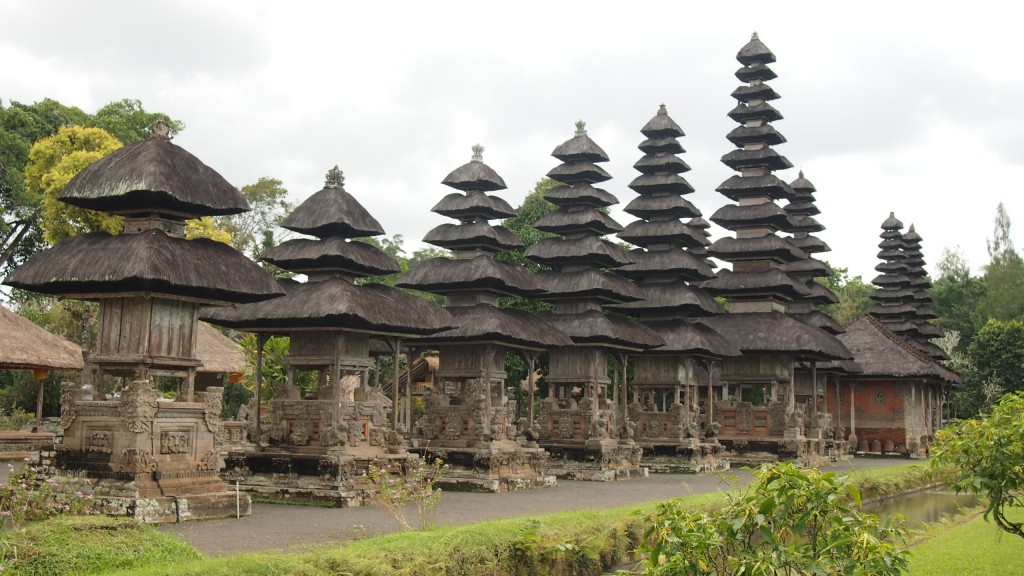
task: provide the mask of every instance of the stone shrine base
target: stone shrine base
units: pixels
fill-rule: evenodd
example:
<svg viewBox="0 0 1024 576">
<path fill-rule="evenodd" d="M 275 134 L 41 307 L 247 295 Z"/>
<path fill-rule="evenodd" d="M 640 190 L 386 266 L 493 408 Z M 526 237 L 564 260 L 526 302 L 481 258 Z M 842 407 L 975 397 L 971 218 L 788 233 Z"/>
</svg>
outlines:
<svg viewBox="0 0 1024 576">
<path fill-rule="evenodd" d="M 551 455 L 547 471 L 561 479 L 595 481 L 613 481 L 648 477 L 649 469 L 640 466 L 640 459 L 643 449 L 633 443 L 623 443 L 610 439 L 600 441 L 590 440 L 585 446 L 571 445 L 545 445 L 544 447 Z"/>
<path fill-rule="evenodd" d="M 520 443 L 510 440 L 499 440 L 482 443 L 478 446 L 440 447 L 435 445 L 412 449 L 426 459 L 442 458 L 449 470 L 435 483 L 444 490 L 493 493 L 553 487 L 557 486 L 557 478 L 546 471 L 548 452 L 531 443 Z"/>
</svg>

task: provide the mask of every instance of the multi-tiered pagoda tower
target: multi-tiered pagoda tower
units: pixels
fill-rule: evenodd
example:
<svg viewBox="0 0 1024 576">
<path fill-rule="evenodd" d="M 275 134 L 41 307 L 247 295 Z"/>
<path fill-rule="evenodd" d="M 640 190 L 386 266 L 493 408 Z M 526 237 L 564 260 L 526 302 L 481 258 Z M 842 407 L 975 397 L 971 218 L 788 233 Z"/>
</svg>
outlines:
<svg viewBox="0 0 1024 576">
<path fill-rule="evenodd" d="M 645 155 L 634 165 L 641 173 L 629 186 L 640 195 L 626 206 L 625 211 L 639 218 L 619 233 L 619 237 L 640 247 L 628 253 L 633 263 L 619 268 L 617 272 L 637 282 L 643 300 L 610 307 L 635 317 L 662 337 L 666 345 L 635 356 L 634 388 L 637 399 L 628 408 L 628 418 L 637 423 L 636 441 L 656 456 L 646 462 L 659 468 L 702 472 L 728 469 L 728 463 L 718 458 L 720 446 L 713 438 L 712 419 L 713 396 L 710 378 L 710 363 L 727 356 L 738 356 L 740 351 L 714 331 L 693 320 L 725 312 L 719 304 L 697 284 L 715 276 L 704 255 L 693 255 L 690 250 L 704 247 L 707 241 L 701 228 L 682 222 L 682 218 L 700 219 L 701 212 L 683 197 L 695 191 L 681 174 L 691 169 L 678 155 L 685 152 L 677 139 L 685 134 L 662 105 L 656 114 L 640 131 L 647 138 L 638 146 Z M 705 392 L 704 403 L 699 402 L 702 388 Z M 697 375 L 703 375 L 706 380 L 698 382 Z"/>
<path fill-rule="evenodd" d="M 915 309 L 909 319 L 917 328 L 916 335 L 911 337 L 911 343 L 934 360 L 942 361 L 949 360 L 949 355 L 929 340 L 942 337 L 944 333 L 939 327 L 929 321 L 938 317 L 930 305 L 933 301 L 928 289 L 932 286 L 927 272 L 924 268 L 925 263 L 921 249 L 922 237 L 915 231 L 915 227 L 912 223 L 902 237 L 905 257 L 903 262 L 907 267 L 905 274 L 909 281 L 908 288 L 912 293 L 911 305 Z"/>
<path fill-rule="evenodd" d="M 614 394 L 609 393 L 608 361 L 610 353 L 618 358 L 616 372 L 625 375 L 625 356 L 664 344 L 657 334 L 629 317 L 604 312 L 603 307 L 637 300 L 643 297 L 632 283 L 610 271 L 632 262 L 625 251 L 602 237 L 623 229 L 600 209 L 618 203 L 614 195 L 593 186 L 612 177 L 596 163 L 608 161 L 608 156 L 586 133 L 585 124 L 580 120 L 574 137 L 555 148 L 552 155 L 562 162 L 547 175 L 562 184 L 544 195 L 557 208 L 534 223 L 536 229 L 556 235 L 531 245 L 524 256 L 551 269 L 541 274 L 546 293 L 542 298 L 555 304 L 554 312 L 542 316 L 571 338 L 574 346 L 557 347 L 549 352 L 548 397 L 542 404 L 539 416 L 541 445 L 558 456 L 565 455 L 559 475 L 596 480 L 612 480 L 647 472 L 639 467 L 641 450 L 632 439 L 634 426 L 625 421 L 611 398 L 626 399 L 626 383 L 620 375 Z"/>
<path fill-rule="evenodd" d="M 847 351 L 833 336 L 786 313 L 791 302 L 812 295 L 804 280 L 794 278 L 785 271 L 790 264 L 809 258 L 807 254 L 776 233 L 789 227 L 789 216 L 774 202 L 795 197 L 792 188 L 772 172 L 792 167 L 789 161 L 772 148 L 786 140 L 770 123 L 783 117 L 769 102 L 780 97 L 766 82 L 777 76 L 768 66 L 777 58 L 755 35 L 736 55 L 742 65 L 735 77 L 746 83 L 731 94 L 739 103 L 728 115 L 742 125 L 726 136 L 737 148 L 723 157 L 722 162 L 739 173 L 722 184 L 717 190 L 737 204 L 725 206 L 714 214 L 711 220 L 734 232 L 736 236 L 720 238 L 707 249 L 710 256 L 732 263 L 732 270 L 721 270 L 718 277 L 703 284 L 710 293 L 727 297 L 729 314 L 710 318 L 706 323 L 739 347 L 743 354 L 739 359 L 725 359 L 722 378 L 726 388 L 723 409 L 715 411 L 722 424 L 721 438 L 776 451 L 787 428 L 792 429 L 783 448 L 803 452 L 804 411 L 796 406 L 793 362 L 802 359 L 812 361 L 850 357 Z M 779 391 L 788 390 L 788 401 L 780 401 Z"/>
<path fill-rule="evenodd" d="M 235 497 L 218 477 L 221 389 L 215 387 L 193 394 L 195 374 L 201 363 L 195 354 L 200 306 L 266 300 L 282 293 L 272 277 L 228 245 L 206 239 L 186 240 L 186 219 L 241 213 L 250 208 L 235 187 L 191 154 L 172 143 L 167 125 L 158 121 L 149 139 L 128 145 L 82 169 L 61 192 L 60 199 L 68 204 L 124 216 L 124 233 L 115 236 L 101 231 L 69 238 L 33 257 L 8 277 L 6 283 L 17 288 L 99 302 L 98 332 L 95 346 L 85 358 L 85 378 L 97 391 L 66 385 L 61 398 L 64 441 L 57 449 L 58 473 L 96 479 L 94 493 L 114 511 L 154 522 L 235 515 Z M 157 375 L 176 378 L 183 384 L 176 402 L 164 402 L 150 379 Z M 106 376 L 128 377 L 132 382 L 114 396 L 116 382 Z"/>
<path fill-rule="evenodd" d="M 307 282 L 282 281 L 286 295 L 271 301 L 204 311 L 204 321 L 258 334 L 260 355 L 265 338 L 276 334 L 290 337 L 285 388 L 271 402 L 271 424 L 263 430 L 259 395 L 255 400 L 250 431 L 255 448 L 229 458 L 229 473 L 252 491 L 298 495 L 350 506 L 363 504 L 369 492 L 363 476 L 370 462 L 376 459 L 406 460 L 403 435 L 388 423 L 388 410 L 395 408 L 378 388 L 369 387 L 370 337 L 389 339 L 397 351 L 400 339 L 426 335 L 456 325 L 450 315 L 439 305 L 386 285 L 357 283 L 357 279 L 399 271 L 397 262 L 377 247 L 354 239 L 385 234 L 379 222 L 345 189 L 342 172 L 335 166 L 327 175 L 324 188 L 308 198 L 281 222 L 283 228 L 315 237 L 291 239 L 264 252 L 262 259 L 292 273 L 307 275 Z M 316 373 L 316 388 L 302 391 L 297 384 L 298 373 Z M 261 370 L 257 370 L 257 391 L 262 390 Z"/>
<path fill-rule="evenodd" d="M 524 354 L 532 377 L 537 356 L 549 348 L 572 345 L 568 337 L 553 326 L 523 310 L 498 308 L 500 296 L 535 296 L 541 292 L 537 276 L 524 267 L 495 261 L 495 253 L 522 247 L 522 242 L 505 227 L 491 225 L 489 220 L 515 215 L 506 201 L 487 193 L 507 188 L 502 178 L 482 160 L 483 147 L 476 145 L 470 162 L 451 172 L 441 183 L 458 191 L 444 197 L 432 211 L 458 220 L 458 224 L 443 224 L 428 232 L 423 241 L 453 251 L 453 258 L 433 258 L 418 265 L 399 278 L 398 285 L 444 295 L 458 327 L 416 341 L 416 345 L 438 350 L 440 365 L 434 375 L 435 389 L 425 398 L 425 413 L 414 428 L 414 441 L 422 450 L 441 450 L 452 470 L 443 482 L 459 484 L 462 489 L 502 491 L 555 485 L 555 478 L 544 473 L 548 454 L 535 443 L 538 435 L 527 419 L 518 420 L 516 402 L 506 394 L 505 352 L 514 351 Z"/>
</svg>

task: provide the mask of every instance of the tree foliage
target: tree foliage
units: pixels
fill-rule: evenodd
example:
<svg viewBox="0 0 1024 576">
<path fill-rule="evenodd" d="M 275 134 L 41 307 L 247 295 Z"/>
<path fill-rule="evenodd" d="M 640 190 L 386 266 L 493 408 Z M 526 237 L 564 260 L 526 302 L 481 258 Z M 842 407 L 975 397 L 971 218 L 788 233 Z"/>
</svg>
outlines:
<svg viewBox="0 0 1024 576">
<path fill-rule="evenodd" d="M 848 268 L 833 267 L 833 275 L 825 279 L 824 283 L 837 297 L 839 302 L 825 306 L 824 311 L 841 325 L 846 325 L 856 320 L 865 313 L 874 304 L 870 298 L 874 288 L 863 281 L 861 276 L 849 277 Z"/>
<path fill-rule="evenodd" d="M 556 180 L 545 178 L 537 182 L 533 190 L 528 194 L 521 205 L 515 209 L 516 215 L 503 221 L 502 225 L 518 237 L 523 242 L 524 248 L 499 253 L 495 257 L 496 261 L 523 266 L 534 272 L 538 272 L 546 268 L 524 257 L 525 249 L 543 239 L 554 235 L 534 228 L 534 224 L 541 218 L 556 209 L 555 205 L 543 198 L 546 193 L 560 185 Z M 500 306 L 536 312 L 537 311 L 551 309 L 550 305 L 542 301 L 516 296 L 500 298 Z"/>
<path fill-rule="evenodd" d="M 988 240 L 989 263 L 985 268 L 985 295 L 978 306 L 975 319 L 975 326 L 979 327 L 990 319 L 1005 321 L 1024 317 L 1024 261 L 1014 248 L 1010 233 L 1011 222 L 1004 205 L 999 203 L 992 238 Z"/>
<path fill-rule="evenodd" d="M 288 201 L 288 190 L 284 188 L 281 180 L 269 177 L 260 177 L 255 183 L 244 186 L 239 190 L 250 206 L 251 210 L 244 213 L 221 217 L 218 221 L 219 227 L 232 237 L 235 248 L 252 259 L 257 259 L 261 253 L 272 245 L 275 231 L 281 222 L 293 207 Z"/>
<path fill-rule="evenodd" d="M 114 234 L 119 233 L 124 222 L 121 217 L 101 212 L 74 207 L 59 200 L 59 194 L 71 179 L 82 169 L 122 146 L 121 142 L 103 129 L 70 126 L 59 128 L 57 133 L 39 140 L 31 148 L 25 171 L 25 187 L 30 199 L 40 205 L 40 224 L 46 241 L 52 244 L 69 237 L 88 232 L 104 231 Z"/>
<path fill-rule="evenodd" d="M 158 120 L 162 120 L 169 126 L 171 137 L 184 129 L 184 125 L 181 121 L 172 119 L 166 114 L 157 112 L 151 113 L 146 111 L 139 99 L 123 99 L 109 103 L 98 110 L 85 124 L 103 129 L 111 134 L 123 143 L 128 144 L 143 140 L 149 137 L 149 127 Z"/>
<path fill-rule="evenodd" d="M 1000 529 L 1024 538 L 1024 523 L 1014 521 L 1007 515 L 1011 510 L 1024 508 L 1024 394 L 1018 392 L 1004 396 L 993 408 L 991 413 L 978 418 L 959 421 L 937 432 L 932 454 L 933 467 L 952 470 L 949 483 L 957 493 L 968 492 L 984 495 L 989 503 L 984 518 L 992 518 Z"/>
<path fill-rule="evenodd" d="M 942 257 L 937 265 L 939 276 L 930 290 L 933 301 L 932 307 L 939 316 L 937 323 L 946 332 L 954 331 L 961 334 L 957 350 L 966 351 L 977 329 L 975 318 L 979 305 L 985 299 L 986 287 L 983 279 L 972 275 L 968 262 L 958 250 L 951 251 L 947 248 L 943 252 Z"/>
<path fill-rule="evenodd" d="M 641 551 L 646 555 L 644 575 L 726 575 L 741 574 L 755 576 L 838 574 L 851 575 L 891 575 L 903 573 L 907 565 L 903 527 L 891 519 L 884 521 L 859 510 L 859 493 L 835 474 L 801 469 L 789 463 L 763 466 L 756 471 L 752 485 L 741 494 L 729 497 L 729 503 L 718 513 L 697 513 L 684 509 L 678 501 L 661 502 L 649 521 Z"/>
</svg>

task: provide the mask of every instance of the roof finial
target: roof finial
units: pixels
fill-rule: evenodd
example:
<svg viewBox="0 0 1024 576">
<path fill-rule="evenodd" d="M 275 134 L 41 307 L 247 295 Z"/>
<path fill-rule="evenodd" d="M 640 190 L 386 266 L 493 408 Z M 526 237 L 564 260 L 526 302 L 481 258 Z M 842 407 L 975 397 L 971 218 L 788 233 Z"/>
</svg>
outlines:
<svg viewBox="0 0 1024 576">
<path fill-rule="evenodd" d="M 803 169 L 800 169 L 798 174 L 798 178 L 802 179 L 804 178 L 804 174 L 802 170 Z"/>
<path fill-rule="evenodd" d="M 171 140 L 171 129 L 167 122 L 159 118 L 151 124 L 149 128 L 151 138 L 159 139 L 168 142 Z"/>
<path fill-rule="evenodd" d="M 908 230 L 908 234 L 909 232 L 913 232 L 915 231 L 915 227 L 913 223 L 911 223 Z"/>
<path fill-rule="evenodd" d="M 327 172 L 325 180 L 325 188 L 343 188 L 344 182 L 344 177 L 343 172 L 339 169 L 338 165 L 336 165 Z"/>
<path fill-rule="evenodd" d="M 579 137 L 588 135 L 585 129 L 586 123 L 581 119 L 576 122 L 576 129 L 575 136 Z"/>
<path fill-rule="evenodd" d="M 760 40 L 759 39 L 758 34 L 755 30 L 752 34 L 751 40 L 754 41 Z"/>
<path fill-rule="evenodd" d="M 476 162 L 482 162 L 482 154 L 485 148 L 477 142 L 472 148 L 473 155 L 472 156 L 471 161 Z"/>
<path fill-rule="evenodd" d="M 895 218 L 894 213 L 894 211 L 891 211 L 889 217 L 890 218 Z"/>
<path fill-rule="evenodd" d="M 661 105 L 660 103 L 659 109 L 657 113 L 659 115 L 667 115 L 667 111 L 666 106 L 663 102 Z"/>
</svg>

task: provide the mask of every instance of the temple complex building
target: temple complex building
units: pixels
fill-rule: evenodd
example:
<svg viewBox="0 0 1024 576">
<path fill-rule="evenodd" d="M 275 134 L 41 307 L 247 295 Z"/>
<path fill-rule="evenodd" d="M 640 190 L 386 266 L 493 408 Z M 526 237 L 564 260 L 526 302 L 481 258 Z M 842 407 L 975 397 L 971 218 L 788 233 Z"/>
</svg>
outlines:
<svg viewBox="0 0 1024 576">
<path fill-rule="evenodd" d="M 506 393 L 505 352 L 520 352 L 526 361 L 529 375 L 534 375 L 537 356 L 548 349 L 573 345 L 570 339 L 557 328 L 526 311 L 498 307 L 500 296 L 536 296 L 542 292 L 538 277 L 526 267 L 494 261 L 495 253 L 522 247 L 522 242 L 505 227 L 491 225 L 489 220 L 515 215 L 506 201 L 487 193 L 507 188 L 501 177 L 482 160 L 483 147 L 476 145 L 470 162 L 452 171 L 441 183 L 458 191 L 448 194 L 432 210 L 459 222 L 439 225 L 427 233 L 423 241 L 452 251 L 453 258 L 439 257 L 422 262 L 401 276 L 397 285 L 443 295 L 458 327 L 414 340 L 414 345 L 439 351 L 438 368 L 433 375 L 433 389 L 424 395 L 425 414 L 413 425 L 413 445 L 422 452 L 439 451 L 451 468 L 442 482 L 464 490 L 503 491 L 556 485 L 555 477 L 544 472 L 549 454 L 537 445 L 539 434 L 532 426 L 533 407 L 530 395 L 529 418 L 518 418 L 516 401 Z"/>
<path fill-rule="evenodd" d="M 540 274 L 545 293 L 541 298 L 554 304 L 554 311 L 539 315 L 571 338 L 573 344 L 549 350 L 548 397 L 543 400 L 537 418 L 541 445 L 553 454 L 551 469 L 561 477 L 597 480 L 613 480 L 647 474 L 640 466 L 641 448 L 634 443 L 635 425 L 625 420 L 621 405 L 626 398 L 626 356 L 665 344 L 661 337 L 646 326 L 623 315 L 605 312 L 603 307 L 639 300 L 642 296 L 634 284 L 613 271 L 633 262 L 624 250 L 601 236 L 621 231 L 622 227 L 601 210 L 618 202 L 613 195 L 593 185 L 612 178 L 598 163 L 608 161 L 607 155 L 588 135 L 581 120 L 573 137 L 555 148 L 552 155 L 562 163 L 547 174 L 561 184 L 544 195 L 557 208 L 534 223 L 534 228 L 555 235 L 541 240 L 526 249 L 525 257 L 551 269 Z M 609 376 L 609 357 L 614 360 L 615 382 Z"/>
</svg>

